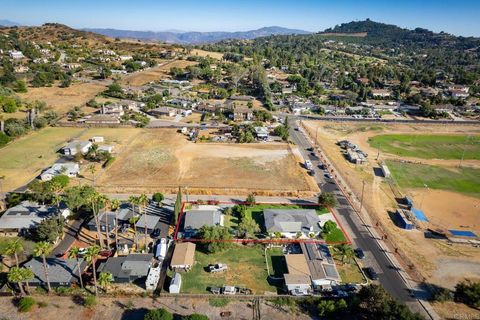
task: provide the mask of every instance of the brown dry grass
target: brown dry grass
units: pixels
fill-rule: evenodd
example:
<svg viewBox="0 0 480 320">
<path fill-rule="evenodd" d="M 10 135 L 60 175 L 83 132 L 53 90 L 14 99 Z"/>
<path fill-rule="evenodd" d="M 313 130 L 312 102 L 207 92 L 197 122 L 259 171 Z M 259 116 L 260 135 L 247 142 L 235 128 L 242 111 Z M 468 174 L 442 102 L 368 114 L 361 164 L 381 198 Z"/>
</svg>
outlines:
<svg viewBox="0 0 480 320">
<path fill-rule="evenodd" d="M 171 67 L 175 67 L 184 68 L 191 65 L 195 65 L 197 63 L 192 61 L 182 60 L 171 60 L 167 61 L 161 62 L 157 66 L 149 69 L 131 74 L 124 77 L 120 80 L 121 84 L 133 86 L 141 86 L 150 82 L 154 81 L 158 81 L 162 79 L 168 78 L 168 73 Z"/>
<path fill-rule="evenodd" d="M 204 194 L 215 193 L 219 194 L 257 191 L 270 194 L 275 192 L 292 194 L 300 192 L 316 191 L 313 184 L 301 169 L 298 159 L 291 152 L 286 144 L 250 144 L 246 145 L 230 144 L 206 144 L 188 142 L 183 136 L 170 129 L 159 129 L 157 130 L 146 130 L 135 136 L 130 144 L 126 145 L 116 161 L 103 173 L 97 181 L 102 190 L 107 193 L 133 191 L 133 190 L 147 192 L 159 189 L 173 190 L 179 186 L 187 186 L 191 193 L 197 192 Z"/>
<path fill-rule="evenodd" d="M 348 123 L 336 123 L 315 121 L 311 122 L 304 123 L 314 137 L 318 129 L 318 142 L 325 153 L 357 197 L 359 199 L 362 192 L 362 181 L 365 181 L 364 205 L 374 221 L 379 221 L 388 234 L 391 241 L 412 260 L 419 272 L 431 282 L 443 286 L 451 286 L 463 279 L 463 272 L 458 273 L 446 283 L 444 279 L 436 276 L 436 272 L 440 272 L 445 264 L 444 260 L 460 262 L 468 258 L 480 268 L 480 253 L 478 249 L 457 245 L 449 246 L 450 250 L 446 250 L 438 241 L 426 239 L 421 230 L 408 231 L 397 228 L 387 212 L 394 212 L 397 206 L 394 196 L 388 184 L 381 178 L 374 175 L 373 168 L 378 166 L 376 159 L 377 152 L 367 144 L 368 137 L 379 134 L 394 133 L 454 133 L 477 132 L 478 126 L 457 126 L 425 125 L 421 127 L 403 124 L 375 125 Z M 460 225 L 468 225 L 473 229 L 478 230 L 478 199 L 471 198 L 451 192 L 430 190 L 423 201 L 422 208 L 432 220 L 436 224 L 452 227 L 460 227 Z M 345 139 L 350 140 L 369 154 L 368 164 L 355 166 L 347 161 L 343 156 L 336 142 Z M 444 160 L 435 160 L 437 165 L 448 165 Z M 386 154 L 380 154 L 380 161 L 391 156 Z M 420 194 L 413 193 L 419 203 Z M 414 159 L 426 163 L 430 160 Z"/>
<path fill-rule="evenodd" d="M 197 49 L 193 49 L 191 53 L 192 56 L 206 57 L 210 57 L 214 59 L 221 60 L 222 60 L 223 56 L 223 53 L 218 52 L 214 52 Z"/>
<path fill-rule="evenodd" d="M 467 319 L 480 319 L 480 310 L 473 309 L 463 304 L 452 302 L 444 302 L 442 303 L 436 302 L 431 304 L 434 309 L 442 319 L 462 320 Z"/>
<path fill-rule="evenodd" d="M 95 83 L 75 83 L 67 88 L 61 88 L 56 86 L 36 88 L 28 88 L 28 92 L 19 94 L 20 98 L 32 101 L 38 100 L 46 102 L 48 107 L 50 107 L 61 115 L 65 114 L 70 109 L 75 106 L 83 106 L 87 102 L 105 89 L 106 85 L 97 82 Z"/>
</svg>

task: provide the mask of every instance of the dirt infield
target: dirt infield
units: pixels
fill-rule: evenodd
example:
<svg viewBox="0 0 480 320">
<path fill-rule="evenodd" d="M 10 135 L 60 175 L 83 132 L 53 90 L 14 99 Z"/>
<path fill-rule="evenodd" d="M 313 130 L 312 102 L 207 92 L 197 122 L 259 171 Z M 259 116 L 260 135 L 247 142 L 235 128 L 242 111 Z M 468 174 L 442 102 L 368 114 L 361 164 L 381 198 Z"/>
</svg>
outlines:
<svg viewBox="0 0 480 320">
<path fill-rule="evenodd" d="M 168 61 L 161 62 L 155 67 L 142 71 L 137 72 L 123 77 L 120 81 L 121 84 L 133 86 L 141 86 L 152 81 L 157 81 L 166 78 L 168 75 L 169 70 L 173 67 L 177 67 L 184 68 L 190 65 L 194 65 L 197 63 L 192 61 L 182 60 L 174 60 Z"/>
<path fill-rule="evenodd" d="M 70 109 L 75 106 L 83 106 L 87 102 L 105 89 L 107 86 L 99 83 L 75 83 L 67 88 L 60 88 L 56 86 L 37 88 L 28 88 L 28 92 L 19 94 L 20 98 L 32 101 L 38 100 L 46 102 L 48 107 L 50 107 L 61 115 L 65 114 Z"/>
<path fill-rule="evenodd" d="M 246 193 L 255 191 L 267 195 L 271 193 L 298 194 L 304 192 L 317 192 L 316 186 L 311 178 L 307 176 L 300 166 L 300 160 L 290 151 L 290 147 L 285 144 L 248 144 L 244 145 L 234 144 L 193 143 L 186 140 L 184 136 L 171 129 L 159 129 L 157 130 L 146 130 L 135 136 L 131 142 L 125 146 L 111 167 L 102 173 L 98 181 L 98 186 L 105 192 L 113 193 L 118 192 L 138 191 L 149 192 L 160 189 L 169 190 L 174 190 L 180 186 L 188 187 L 191 193 L 216 194 L 228 194 L 234 192 Z"/>
<path fill-rule="evenodd" d="M 303 122 L 312 136 L 317 135 L 317 140 L 322 149 L 334 165 L 355 194 L 360 198 L 363 182 L 365 182 L 364 205 L 374 221 L 378 221 L 382 227 L 388 234 L 391 241 L 397 247 L 411 260 L 423 277 L 433 283 L 443 286 L 454 286 L 456 282 L 463 280 L 463 272 L 452 275 L 447 282 L 436 276 L 437 272 L 441 272 L 445 260 L 460 264 L 467 258 L 480 267 L 480 252 L 478 248 L 456 245 L 448 245 L 442 240 L 426 239 L 422 230 L 405 231 L 396 226 L 392 216 L 397 207 L 397 203 L 390 187 L 383 177 L 375 174 L 374 168 L 378 168 L 379 162 L 389 159 L 405 160 L 414 162 L 451 168 L 459 164 L 459 160 L 405 158 L 377 151 L 368 144 L 368 138 L 380 134 L 406 134 L 410 133 L 421 134 L 476 134 L 480 133 L 480 127 L 474 126 L 415 125 L 403 124 L 374 125 L 354 123 L 338 123 L 315 121 Z M 410 189 L 401 190 L 403 194 L 412 195 L 416 207 L 420 207 L 431 221 L 431 227 L 441 227 L 445 228 L 477 231 L 479 227 L 479 214 L 480 200 L 463 194 L 442 190 L 431 189 L 426 190 Z M 345 139 L 356 144 L 368 154 L 368 163 L 361 165 L 354 165 L 346 160 L 336 142 Z M 480 164 L 476 159 L 462 162 L 464 166 L 478 168 Z"/>
</svg>

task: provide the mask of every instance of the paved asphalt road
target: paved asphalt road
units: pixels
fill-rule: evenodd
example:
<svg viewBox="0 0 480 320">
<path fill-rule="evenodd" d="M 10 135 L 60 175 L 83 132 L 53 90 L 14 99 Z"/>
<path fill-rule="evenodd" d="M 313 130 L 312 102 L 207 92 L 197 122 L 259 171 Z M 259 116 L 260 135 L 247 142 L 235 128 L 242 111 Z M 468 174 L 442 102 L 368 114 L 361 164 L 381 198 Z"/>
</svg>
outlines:
<svg viewBox="0 0 480 320">
<path fill-rule="evenodd" d="M 354 246 L 362 248 L 365 253 L 364 265 L 373 267 L 379 275 L 379 282 L 392 296 L 406 303 L 417 301 L 411 297 L 406 285 L 394 267 L 393 267 L 384 253 L 362 223 L 359 218 L 332 179 L 326 178 L 323 171 L 317 166 L 321 163 L 306 150 L 312 146 L 308 139 L 304 136 L 302 132 L 295 130 L 297 126 L 294 121 L 290 121 L 290 134 L 291 138 L 297 145 L 305 159 L 310 159 L 314 167 L 316 181 L 323 192 L 333 192 L 337 199 L 339 205 L 336 209 L 341 223 L 346 223 L 345 229 L 351 238 Z"/>
</svg>

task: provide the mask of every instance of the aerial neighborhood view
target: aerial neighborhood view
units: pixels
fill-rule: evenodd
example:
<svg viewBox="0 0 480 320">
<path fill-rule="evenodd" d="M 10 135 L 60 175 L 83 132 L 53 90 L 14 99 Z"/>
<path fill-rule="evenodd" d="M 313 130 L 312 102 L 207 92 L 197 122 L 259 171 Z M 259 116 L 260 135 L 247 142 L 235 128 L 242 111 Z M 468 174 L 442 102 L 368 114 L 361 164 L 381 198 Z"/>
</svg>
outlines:
<svg viewBox="0 0 480 320">
<path fill-rule="evenodd" d="M 0 320 L 33 319 L 137 319 L 141 320 L 272 319 L 407 319 L 480 319 L 480 19 L 480 2 L 465 0 L 383 1 L 379 0 L 223 1 L 59 1 L 5 0 L 0 5 Z"/>
</svg>

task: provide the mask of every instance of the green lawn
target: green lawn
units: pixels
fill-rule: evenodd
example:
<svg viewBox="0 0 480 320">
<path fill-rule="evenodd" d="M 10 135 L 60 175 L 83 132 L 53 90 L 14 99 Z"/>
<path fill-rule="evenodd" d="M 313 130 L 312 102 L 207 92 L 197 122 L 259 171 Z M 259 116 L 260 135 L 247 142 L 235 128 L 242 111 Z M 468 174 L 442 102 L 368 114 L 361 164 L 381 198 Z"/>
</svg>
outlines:
<svg viewBox="0 0 480 320">
<path fill-rule="evenodd" d="M 450 135 L 424 135 L 393 134 L 389 135 L 378 135 L 370 138 L 369 143 L 372 147 L 380 149 L 382 151 L 400 156 L 416 157 L 426 159 L 461 159 L 463 154 L 465 159 L 471 159 L 480 160 L 480 136 Z"/>
<path fill-rule="evenodd" d="M 268 264 L 269 269 L 268 271 L 271 276 L 276 277 L 282 277 L 283 275 L 284 274 L 288 272 L 285 259 L 282 248 L 272 248 L 267 250 Z"/>
<path fill-rule="evenodd" d="M 480 169 L 466 168 L 462 168 L 448 169 L 435 166 L 419 164 L 404 163 L 393 161 L 387 161 L 387 164 L 398 185 L 402 188 L 423 188 L 426 184 L 429 188 L 436 189 L 447 190 L 461 193 L 480 198 Z"/>
<path fill-rule="evenodd" d="M 355 262 L 347 263 L 342 263 L 342 262 L 335 259 L 336 266 L 343 283 L 354 283 L 358 284 L 362 283 L 366 280 L 365 279 L 360 269 L 356 263 Z"/>
<path fill-rule="evenodd" d="M 332 244 L 343 243 L 347 242 L 347 239 L 341 229 L 338 227 L 328 234 L 322 236 L 323 238 L 328 244 Z"/>
<path fill-rule="evenodd" d="M 224 285 L 230 285 L 246 287 L 254 291 L 253 293 L 263 294 L 265 292 L 277 292 L 277 288 L 269 284 L 268 279 L 268 271 L 266 266 L 263 246 L 249 247 L 237 244 L 234 244 L 232 248 L 219 253 L 207 254 L 197 250 L 195 254 L 195 263 L 191 271 L 182 274 L 182 286 L 181 291 L 184 293 L 207 293 L 209 287 L 215 286 L 220 287 Z M 225 263 L 228 267 L 228 271 L 218 274 L 213 274 L 206 272 L 204 268 L 213 263 Z"/>
</svg>

